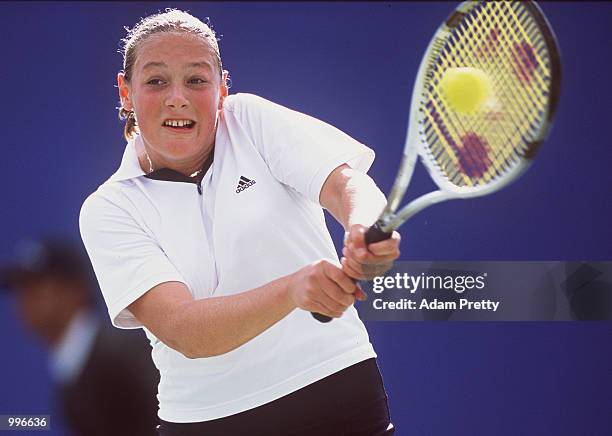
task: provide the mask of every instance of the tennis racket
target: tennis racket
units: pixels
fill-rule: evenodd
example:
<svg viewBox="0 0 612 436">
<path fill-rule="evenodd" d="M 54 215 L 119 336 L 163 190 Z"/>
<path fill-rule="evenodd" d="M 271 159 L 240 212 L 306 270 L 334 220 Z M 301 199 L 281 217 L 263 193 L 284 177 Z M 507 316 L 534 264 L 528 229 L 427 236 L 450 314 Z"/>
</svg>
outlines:
<svg viewBox="0 0 612 436">
<path fill-rule="evenodd" d="M 532 1 L 466 1 L 459 5 L 438 29 L 430 43 L 421 62 L 414 85 L 404 154 L 386 206 L 380 217 L 364 236 L 367 244 L 389 239 L 394 230 L 424 208 L 446 200 L 479 197 L 498 191 L 519 177 L 530 165 L 548 134 L 555 114 L 561 88 L 561 62 L 556 38 L 542 10 Z M 441 81 L 448 68 L 474 68 L 486 73 L 491 85 L 491 97 L 477 111 L 457 112 L 449 102 Z M 398 211 L 399 206 L 413 174 L 418 155 L 439 189 L 417 198 Z M 314 318 L 327 323 L 331 318 L 313 312 Z"/>
</svg>

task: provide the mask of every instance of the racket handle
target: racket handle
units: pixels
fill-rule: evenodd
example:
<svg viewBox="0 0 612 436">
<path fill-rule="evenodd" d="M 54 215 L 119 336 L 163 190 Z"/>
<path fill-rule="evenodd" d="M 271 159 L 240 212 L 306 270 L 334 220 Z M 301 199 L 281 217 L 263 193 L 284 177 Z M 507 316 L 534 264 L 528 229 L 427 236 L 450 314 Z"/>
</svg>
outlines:
<svg viewBox="0 0 612 436">
<path fill-rule="evenodd" d="M 378 220 L 376 223 L 369 228 L 365 235 L 365 240 L 367 245 L 377 242 L 385 240 L 391 238 L 392 233 L 388 233 L 383 231 L 380 227 Z M 310 313 L 314 318 L 320 322 L 325 323 L 331 322 L 332 318 L 328 316 L 313 312 Z"/>
<path fill-rule="evenodd" d="M 322 323 L 327 323 L 331 321 L 333 319 L 330 317 L 319 313 L 313 312 L 311 312 L 311 315 L 318 321 Z"/>
<path fill-rule="evenodd" d="M 367 245 L 389 239 L 392 235 L 392 232 L 388 233 L 382 230 L 380 226 L 380 221 L 375 222 L 368 230 L 365 235 L 365 241 Z"/>
</svg>

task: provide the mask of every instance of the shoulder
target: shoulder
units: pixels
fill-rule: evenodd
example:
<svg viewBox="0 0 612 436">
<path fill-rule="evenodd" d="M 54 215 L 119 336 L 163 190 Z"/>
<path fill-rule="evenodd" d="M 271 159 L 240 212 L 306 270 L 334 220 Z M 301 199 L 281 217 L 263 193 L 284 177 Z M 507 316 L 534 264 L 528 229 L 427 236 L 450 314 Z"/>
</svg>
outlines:
<svg viewBox="0 0 612 436">
<path fill-rule="evenodd" d="M 281 111 L 288 111 L 289 109 L 279 104 L 257 95 L 248 93 L 239 93 L 228 96 L 224 101 L 223 108 L 224 112 L 233 114 L 238 117 Z"/>
<path fill-rule="evenodd" d="M 223 109 L 231 111 L 240 110 L 246 107 L 261 105 L 272 104 L 272 102 L 254 94 L 248 93 L 236 93 L 228 96 L 224 101 L 223 105 Z"/>
<path fill-rule="evenodd" d="M 80 218 L 82 219 L 93 215 L 97 215 L 102 212 L 109 211 L 115 209 L 119 209 L 124 195 L 120 185 L 122 183 L 112 183 L 106 182 L 87 197 L 82 204 L 80 211 Z"/>
<path fill-rule="evenodd" d="M 130 199 L 129 190 L 133 182 L 129 180 L 128 181 L 110 182 L 106 182 L 84 200 L 79 211 L 79 226 L 82 236 L 84 232 L 91 233 L 98 233 L 102 224 L 106 231 L 110 227 L 115 227 L 122 224 L 127 224 L 131 225 L 139 213 Z"/>
</svg>

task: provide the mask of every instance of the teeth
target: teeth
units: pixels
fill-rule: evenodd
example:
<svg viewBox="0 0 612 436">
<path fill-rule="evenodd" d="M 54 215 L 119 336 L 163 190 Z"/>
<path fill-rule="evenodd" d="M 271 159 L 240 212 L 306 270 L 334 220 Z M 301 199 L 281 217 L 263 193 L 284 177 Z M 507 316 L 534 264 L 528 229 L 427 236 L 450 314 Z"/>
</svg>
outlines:
<svg viewBox="0 0 612 436">
<path fill-rule="evenodd" d="M 175 127 L 181 127 L 188 126 L 194 123 L 190 120 L 168 120 L 164 122 L 164 125 Z"/>
</svg>

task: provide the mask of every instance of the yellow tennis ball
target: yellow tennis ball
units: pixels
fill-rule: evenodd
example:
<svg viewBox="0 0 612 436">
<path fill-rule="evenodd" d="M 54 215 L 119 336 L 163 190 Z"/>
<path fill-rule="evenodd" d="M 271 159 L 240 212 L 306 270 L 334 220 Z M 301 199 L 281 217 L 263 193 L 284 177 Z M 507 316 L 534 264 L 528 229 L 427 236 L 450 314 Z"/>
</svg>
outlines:
<svg viewBox="0 0 612 436">
<path fill-rule="evenodd" d="M 491 96 L 493 91 L 492 81 L 486 73 L 478 68 L 466 67 L 450 68 L 444 72 L 440 82 L 440 88 L 444 97 L 452 109 L 460 113 L 472 113 L 478 111 Z"/>
</svg>

